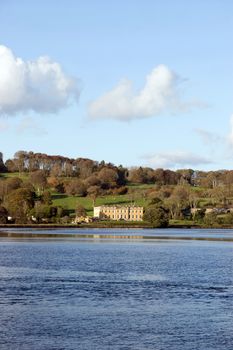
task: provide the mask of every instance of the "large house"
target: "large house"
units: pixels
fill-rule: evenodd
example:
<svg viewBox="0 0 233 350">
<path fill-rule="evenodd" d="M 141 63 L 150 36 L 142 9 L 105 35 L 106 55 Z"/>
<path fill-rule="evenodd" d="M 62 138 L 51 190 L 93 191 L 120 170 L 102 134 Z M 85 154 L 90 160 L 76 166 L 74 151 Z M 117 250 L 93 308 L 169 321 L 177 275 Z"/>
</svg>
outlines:
<svg viewBox="0 0 233 350">
<path fill-rule="evenodd" d="M 115 220 L 136 221 L 142 221 L 143 219 L 143 207 L 137 206 L 107 206 L 103 205 L 103 206 L 94 207 L 94 217 L 97 218 Z"/>
</svg>

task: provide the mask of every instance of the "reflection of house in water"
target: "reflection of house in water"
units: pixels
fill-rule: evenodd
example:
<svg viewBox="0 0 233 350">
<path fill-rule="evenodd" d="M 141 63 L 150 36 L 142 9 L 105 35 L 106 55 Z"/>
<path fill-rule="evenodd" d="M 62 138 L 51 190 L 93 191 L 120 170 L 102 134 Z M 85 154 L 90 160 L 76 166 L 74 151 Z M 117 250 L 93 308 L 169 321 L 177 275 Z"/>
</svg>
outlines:
<svg viewBox="0 0 233 350">
<path fill-rule="evenodd" d="M 99 207 L 94 207 L 94 217 L 99 218 L 114 220 L 136 221 L 142 221 L 143 219 L 143 207 L 137 206 L 97 206 Z"/>
</svg>

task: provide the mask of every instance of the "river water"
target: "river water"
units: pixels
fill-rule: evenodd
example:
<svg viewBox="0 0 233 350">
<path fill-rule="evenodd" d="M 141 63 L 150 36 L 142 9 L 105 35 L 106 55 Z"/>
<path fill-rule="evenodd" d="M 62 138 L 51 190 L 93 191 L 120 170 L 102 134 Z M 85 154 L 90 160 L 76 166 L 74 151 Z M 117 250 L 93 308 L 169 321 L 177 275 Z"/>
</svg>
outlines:
<svg viewBox="0 0 233 350">
<path fill-rule="evenodd" d="M 183 241 L 107 241 L 55 240 L 51 239 L 29 240 L 4 239 L 0 239 L 0 350 L 74 350 L 78 349 L 85 350 L 125 349 L 186 350 L 233 350 L 233 242 Z M 180 234 L 192 234 L 189 230 Z M 179 232 L 170 231 L 171 235 Z M 228 230 L 227 235 L 233 234 Z"/>
<path fill-rule="evenodd" d="M 128 229 L 116 228 L 112 229 L 100 228 L 55 228 L 57 229 L 51 228 L 17 228 L 13 227 L 11 228 L 5 228 L 0 229 L 0 234 L 4 229 L 4 232 L 11 233 L 24 234 L 31 234 L 48 235 L 52 234 L 61 235 L 90 235 L 94 235 L 102 234 L 100 235 L 123 236 L 137 236 L 164 237 L 162 236 L 171 237 L 192 237 L 215 238 L 220 238 L 233 239 L 233 229 Z"/>
</svg>

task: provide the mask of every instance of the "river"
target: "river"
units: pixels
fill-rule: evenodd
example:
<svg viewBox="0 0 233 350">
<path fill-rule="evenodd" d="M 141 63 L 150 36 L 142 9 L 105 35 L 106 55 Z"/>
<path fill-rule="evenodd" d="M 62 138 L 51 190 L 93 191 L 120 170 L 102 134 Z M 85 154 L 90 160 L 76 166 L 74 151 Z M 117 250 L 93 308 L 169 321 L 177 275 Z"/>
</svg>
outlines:
<svg viewBox="0 0 233 350">
<path fill-rule="evenodd" d="M 7 350 L 96 350 L 115 349 L 198 350 L 233 350 L 233 243 L 228 242 L 161 240 L 150 241 L 134 240 L 93 240 L 21 239 L 0 238 L 0 350 Z M 232 235 L 231 230 L 205 232 L 196 230 L 179 231 L 175 230 L 144 230 L 147 235 L 194 235 L 217 236 L 222 234 L 228 237 Z M 104 232 L 119 235 L 119 230 L 94 230 L 94 232 Z M 128 235 L 140 234 L 138 230 L 126 230 Z M 66 230 L 55 230 L 64 233 Z"/>
</svg>

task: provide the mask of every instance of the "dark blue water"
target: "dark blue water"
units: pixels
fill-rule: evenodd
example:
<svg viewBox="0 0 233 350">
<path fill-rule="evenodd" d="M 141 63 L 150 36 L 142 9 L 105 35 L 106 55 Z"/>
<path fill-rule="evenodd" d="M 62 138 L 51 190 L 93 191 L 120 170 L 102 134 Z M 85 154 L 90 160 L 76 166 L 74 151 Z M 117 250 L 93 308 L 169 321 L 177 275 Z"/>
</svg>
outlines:
<svg viewBox="0 0 233 350">
<path fill-rule="evenodd" d="M 197 350 L 220 349 L 233 350 L 233 243 L 184 241 L 184 242 L 105 242 L 26 241 L 10 241 L 0 241 L 0 350 L 33 350 L 116 349 Z"/>
</svg>

